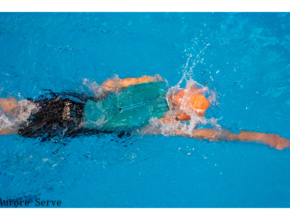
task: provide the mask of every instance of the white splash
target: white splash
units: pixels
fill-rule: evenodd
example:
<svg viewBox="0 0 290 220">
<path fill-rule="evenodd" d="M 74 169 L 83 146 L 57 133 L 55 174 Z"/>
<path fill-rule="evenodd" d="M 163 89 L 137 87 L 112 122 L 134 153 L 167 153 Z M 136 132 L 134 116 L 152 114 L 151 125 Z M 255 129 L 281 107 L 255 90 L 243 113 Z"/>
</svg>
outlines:
<svg viewBox="0 0 290 220">
<path fill-rule="evenodd" d="M 169 105 L 170 110 L 163 116 L 166 118 L 175 118 L 177 113 L 183 112 L 190 116 L 190 120 L 186 122 L 180 121 L 175 122 L 177 123 L 163 123 L 155 117 L 150 120 L 150 125 L 140 131 L 143 134 L 161 134 L 167 136 L 176 136 L 176 130 L 180 131 L 184 134 L 192 137 L 192 131 L 196 129 L 198 125 L 210 125 L 216 129 L 221 129 L 220 125 L 217 123 L 218 119 L 212 118 L 199 117 L 196 113 L 198 110 L 193 111 L 187 108 L 186 109 L 186 104 L 189 100 L 190 96 L 185 94 L 184 98 L 181 101 L 181 107 L 179 108 L 174 107 L 171 103 L 170 98 L 171 95 L 176 93 L 182 89 L 181 87 L 182 83 L 186 84 L 185 88 L 188 92 L 192 86 L 199 89 L 199 93 L 203 94 L 209 101 L 211 106 L 218 104 L 216 100 L 216 93 L 208 88 L 207 86 L 204 86 L 193 80 L 194 74 L 194 67 L 200 60 L 204 60 L 201 56 L 210 44 L 207 44 L 203 49 L 198 52 L 196 56 L 193 56 L 191 52 L 191 48 L 185 50 L 187 57 L 187 61 L 183 67 L 182 76 L 181 80 L 175 85 L 168 89 L 167 96 L 167 101 Z"/>
<path fill-rule="evenodd" d="M 98 98 L 99 97 L 103 97 L 101 96 L 105 95 L 105 91 L 102 87 L 102 86 L 98 84 L 98 83 L 94 81 L 90 81 L 90 80 L 86 78 L 84 79 L 83 80 L 82 84 L 88 87 L 90 91 L 92 91 L 94 95 L 94 97 Z"/>
<path fill-rule="evenodd" d="M 10 114 L 9 115 L 5 115 L 1 110 L 0 113 L 0 130 L 4 128 L 8 128 L 12 130 L 16 130 L 19 129 L 20 126 L 24 126 L 28 125 L 28 121 L 27 120 L 31 114 L 35 114 L 38 110 L 39 109 L 37 105 L 30 101 L 25 99 L 22 100 L 17 102 L 18 106 L 14 108 Z"/>
</svg>

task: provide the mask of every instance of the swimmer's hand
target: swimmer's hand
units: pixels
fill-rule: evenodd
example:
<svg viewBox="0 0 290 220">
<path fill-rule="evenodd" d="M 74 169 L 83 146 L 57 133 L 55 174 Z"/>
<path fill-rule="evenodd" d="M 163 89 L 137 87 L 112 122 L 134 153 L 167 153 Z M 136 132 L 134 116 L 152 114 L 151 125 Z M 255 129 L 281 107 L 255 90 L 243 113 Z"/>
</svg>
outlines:
<svg viewBox="0 0 290 220">
<path fill-rule="evenodd" d="M 290 148 L 290 142 L 289 140 L 282 137 L 279 137 L 279 138 L 276 142 L 274 146 L 275 148 L 279 150 L 283 150 L 285 148 Z"/>
<path fill-rule="evenodd" d="M 269 146 L 273 148 L 275 148 L 279 150 L 283 150 L 285 148 L 290 148 L 290 142 L 288 139 L 281 137 L 278 135 L 272 134 L 260 133 L 254 132 L 242 131 L 240 135 L 239 133 L 239 140 L 242 141 L 255 141 Z"/>
</svg>

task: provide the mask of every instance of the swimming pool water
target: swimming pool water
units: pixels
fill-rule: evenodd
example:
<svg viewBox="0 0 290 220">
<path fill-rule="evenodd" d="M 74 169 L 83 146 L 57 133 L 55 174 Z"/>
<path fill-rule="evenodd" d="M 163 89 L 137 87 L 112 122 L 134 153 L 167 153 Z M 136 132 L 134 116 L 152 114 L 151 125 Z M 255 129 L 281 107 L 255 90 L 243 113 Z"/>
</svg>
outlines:
<svg viewBox="0 0 290 220">
<path fill-rule="evenodd" d="M 207 86 L 217 94 L 218 105 L 211 107 L 206 117 L 219 119 L 218 124 L 234 132 L 245 130 L 277 134 L 290 140 L 290 88 L 290 13 L 0 13 L 0 97 L 5 97 L 9 94 L 20 99 L 33 98 L 45 93 L 44 89 L 55 91 L 91 92 L 88 87 L 117 75 L 121 78 L 160 74 L 172 86 L 176 85 L 184 74 L 191 77 L 200 84 Z M 44 143 L 39 139 L 29 139 L 14 135 L 0 137 L 0 199 L 47 200 L 62 200 L 62 207 L 290 207 L 290 149 L 279 151 L 260 144 L 231 142 L 212 143 L 179 137 L 151 136 L 137 136 L 120 138 L 114 134 L 83 137 L 65 140 L 52 140 Z"/>
</svg>

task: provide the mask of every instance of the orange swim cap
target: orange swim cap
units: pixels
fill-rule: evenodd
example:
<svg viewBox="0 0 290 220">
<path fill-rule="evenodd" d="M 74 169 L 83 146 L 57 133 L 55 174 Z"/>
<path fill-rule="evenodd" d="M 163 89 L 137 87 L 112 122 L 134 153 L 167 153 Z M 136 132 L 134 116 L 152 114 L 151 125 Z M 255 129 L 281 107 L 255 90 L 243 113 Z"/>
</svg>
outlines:
<svg viewBox="0 0 290 220">
<path fill-rule="evenodd" d="M 203 110 L 207 110 L 208 107 L 210 107 L 209 100 L 207 99 L 206 98 L 203 94 L 198 94 L 194 95 L 194 96 L 190 98 L 190 102 L 189 101 L 186 105 L 187 107 L 190 103 L 191 105 L 192 107 L 196 109 Z"/>
<path fill-rule="evenodd" d="M 202 94 L 196 94 L 201 92 L 201 89 L 193 87 L 192 86 L 188 92 L 190 97 L 186 104 L 186 107 L 189 108 L 192 106 L 194 108 L 200 110 L 207 110 L 208 107 L 210 107 L 210 104 L 208 99 Z M 173 101 L 177 106 L 181 106 L 181 104 L 182 100 L 187 92 L 184 88 L 183 90 L 179 91 L 176 95 L 173 96 Z"/>
</svg>

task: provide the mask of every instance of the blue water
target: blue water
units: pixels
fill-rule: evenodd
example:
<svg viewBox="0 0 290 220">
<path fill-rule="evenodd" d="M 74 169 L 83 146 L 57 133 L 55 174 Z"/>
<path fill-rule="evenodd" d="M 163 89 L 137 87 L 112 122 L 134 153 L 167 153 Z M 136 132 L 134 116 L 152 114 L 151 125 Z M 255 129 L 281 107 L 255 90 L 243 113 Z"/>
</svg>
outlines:
<svg viewBox="0 0 290 220">
<path fill-rule="evenodd" d="M 290 70 L 290 13 L 0 13 L 0 96 L 5 98 L 9 94 L 19 99 L 34 98 L 46 92 L 42 89 L 50 89 L 57 92 L 65 90 L 79 92 L 91 92 L 83 83 L 85 78 L 92 82 L 100 83 L 117 75 L 121 78 L 160 74 L 172 86 L 176 85 L 185 73 L 199 83 L 216 92 L 218 104 L 209 110 L 207 117 L 217 117 L 219 125 L 234 132 L 245 130 L 277 134 L 290 140 Z M 44 143 L 39 139 L 31 139 L 13 135 L 0 137 L 0 198 L 15 200 L 20 199 L 32 201 L 37 198 L 44 200 L 62 200 L 62 207 L 290 207 L 290 149 L 280 151 L 261 144 L 230 142 L 212 143 L 179 137 L 152 136 L 119 138 L 114 134 L 83 137 L 66 140 L 52 140 Z"/>
</svg>

